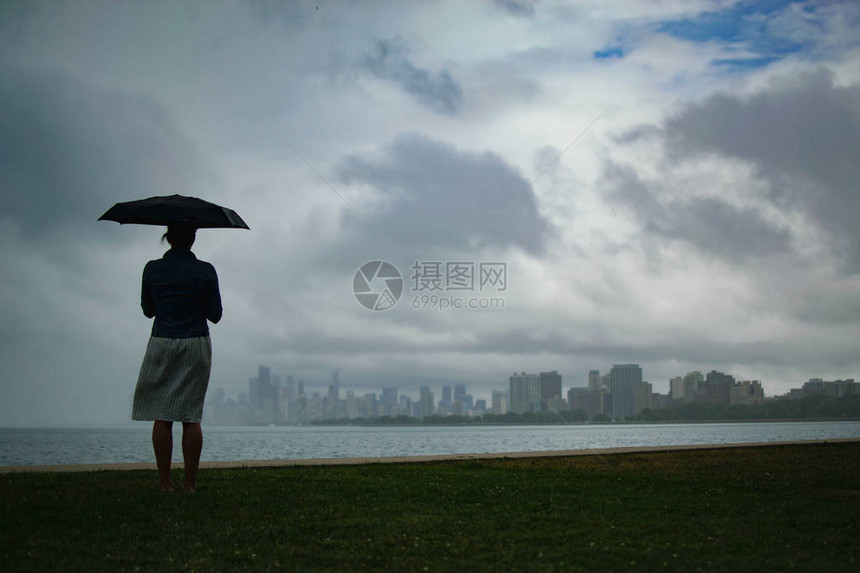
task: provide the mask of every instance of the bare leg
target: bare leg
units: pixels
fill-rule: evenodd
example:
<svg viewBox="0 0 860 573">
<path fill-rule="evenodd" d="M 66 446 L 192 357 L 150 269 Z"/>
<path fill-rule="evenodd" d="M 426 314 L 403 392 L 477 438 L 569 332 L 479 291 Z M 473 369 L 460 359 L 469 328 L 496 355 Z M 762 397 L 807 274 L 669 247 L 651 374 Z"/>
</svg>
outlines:
<svg viewBox="0 0 860 573">
<path fill-rule="evenodd" d="M 203 437 L 201 423 L 187 423 L 183 422 L 183 429 L 182 446 L 185 465 L 185 491 L 196 491 L 196 479 L 203 443 Z"/>
<path fill-rule="evenodd" d="M 154 422 L 152 433 L 152 441 L 157 464 L 161 491 L 172 491 L 173 487 L 170 480 L 170 470 L 173 446 L 172 425 L 172 421 L 161 421 L 159 420 Z"/>
</svg>

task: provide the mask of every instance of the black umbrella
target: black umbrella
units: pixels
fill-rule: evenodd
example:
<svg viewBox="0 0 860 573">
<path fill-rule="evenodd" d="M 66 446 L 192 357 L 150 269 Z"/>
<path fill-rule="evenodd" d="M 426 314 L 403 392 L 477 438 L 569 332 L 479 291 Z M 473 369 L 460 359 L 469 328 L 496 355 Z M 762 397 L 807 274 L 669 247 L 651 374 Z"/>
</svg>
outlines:
<svg viewBox="0 0 860 573">
<path fill-rule="evenodd" d="M 140 224 L 166 226 L 173 224 L 187 224 L 197 228 L 250 228 L 235 211 L 198 198 L 178 195 L 170 196 L 159 196 L 133 201 L 117 203 L 101 216 L 98 220 L 109 220 L 124 224 Z"/>
</svg>

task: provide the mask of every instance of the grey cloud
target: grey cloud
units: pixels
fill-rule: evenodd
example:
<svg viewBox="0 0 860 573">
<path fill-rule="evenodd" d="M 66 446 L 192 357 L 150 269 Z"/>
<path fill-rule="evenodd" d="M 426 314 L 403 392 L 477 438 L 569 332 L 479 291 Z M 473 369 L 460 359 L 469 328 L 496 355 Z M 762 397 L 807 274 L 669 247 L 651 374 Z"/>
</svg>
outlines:
<svg viewBox="0 0 860 573">
<path fill-rule="evenodd" d="M 437 247 L 460 249 L 490 246 L 516 246 L 533 253 L 541 252 L 554 229 L 538 212 L 536 199 L 528 181 L 493 152 L 473 153 L 460 151 L 453 147 L 418 135 L 406 135 L 398 138 L 388 147 L 384 158 L 375 159 L 359 156 L 348 157 L 337 167 L 337 175 L 342 182 L 366 184 L 380 191 L 383 197 L 382 205 L 365 218 L 389 242 L 414 250 L 424 250 Z M 348 220 L 356 223 L 351 213 Z"/>
<path fill-rule="evenodd" d="M 54 72 L 0 68 L 0 200 L 0 228 L 7 237 L 7 251 L 2 254 L 4 272 L 0 279 L 0 288 L 6 294 L 0 302 L 0 312 L 10 318 L 0 323 L 0 341 L 21 340 L 33 343 L 33 336 L 51 340 L 67 336 L 74 341 L 89 339 L 88 324 L 79 324 L 78 309 L 63 306 L 72 299 L 84 307 L 97 299 L 94 309 L 115 302 L 116 293 L 104 285 L 118 282 L 128 261 L 114 260 L 110 269 L 99 268 L 93 254 L 113 247 L 119 252 L 133 244 L 137 235 L 110 222 L 97 222 L 97 218 L 114 202 L 174 192 L 196 194 L 211 178 L 164 108 L 150 98 L 100 88 L 69 75 Z M 61 296 L 47 295 L 56 289 L 63 291 Z M 153 229 L 154 243 L 160 231 Z"/>
<path fill-rule="evenodd" d="M 374 53 L 363 60 L 363 67 L 377 77 L 394 82 L 423 105 L 439 113 L 450 115 L 457 113 L 462 105 L 463 96 L 461 86 L 452 77 L 447 70 L 433 72 L 416 67 L 409 57 L 409 50 L 401 40 L 378 41 Z"/>
<path fill-rule="evenodd" d="M 717 198 L 692 196 L 682 200 L 663 200 L 658 190 L 641 180 L 632 168 L 607 162 L 604 173 L 605 180 L 609 188 L 609 199 L 633 212 L 643 229 L 652 236 L 658 236 L 666 240 L 686 242 L 703 252 L 729 261 L 738 262 L 790 251 L 791 235 L 787 230 L 778 228 L 765 220 L 757 209 L 746 207 L 737 207 Z"/>
<path fill-rule="evenodd" d="M 720 94 L 688 107 L 665 123 L 667 147 L 672 157 L 681 160 L 704 153 L 715 153 L 752 162 L 771 185 L 772 200 L 788 208 L 801 210 L 831 234 L 834 246 L 850 271 L 860 271 L 860 227 L 855 222 L 860 209 L 860 194 L 856 191 L 860 173 L 857 151 L 860 147 L 860 86 L 837 87 L 829 70 L 823 69 L 776 81 L 766 89 L 748 97 Z"/>
<path fill-rule="evenodd" d="M 640 141 L 647 141 L 662 135 L 662 130 L 658 127 L 652 124 L 641 124 L 625 130 L 619 134 L 612 137 L 614 142 L 622 145 L 636 143 Z"/>
<path fill-rule="evenodd" d="M 489 344 L 509 363 L 519 370 L 523 361 L 531 361 L 535 355 L 558 357 L 563 360 L 571 359 L 582 368 L 582 375 L 590 368 L 606 368 L 611 364 L 628 362 L 646 364 L 687 362 L 691 368 L 674 370 L 676 375 L 692 369 L 707 370 L 711 368 L 722 370 L 737 363 L 779 365 L 783 363 L 786 351 L 785 342 L 768 340 L 735 342 L 730 337 L 716 338 L 709 337 L 707 329 L 688 333 L 684 336 L 661 337 L 659 333 L 642 331 L 637 339 L 635 332 L 627 341 L 619 341 L 617 336 L 605 331 L 600 325 L 583 324 L 578 327 L 596 333 L 587 340 L 574 338 L 567 334 L 544 329 L 537 335 L 534 329 L 510 328 L 502 332 L 489 332 L 484 335 Z M 813 361 L 823 349 L 816 343 L 793 347 L 792 352 Z M 478 340 L 459 347 L 462 352 L 479 354 L 486 351 L 487 345 Z M 655 373 L 646 366 L 646 374 L 650 379 Z M 565 376 L 574 373 L 567 369 Z"/>
<path fill-rule="evenodd" d="M 535 11 L 535 6 L 538 2 L 538 0 L 493 0 L 493 3 L 514 16 L 525 16 L 529 17 L 534 15 Z"/>
<path fill-rule="evenodd" d="M 33 240 L 73 229 L 80 241 L 80 229 L 104 229 L 106 224 L 95 225 L 97 217 L 114 202 L 155 195 L 176 193 L 193 194 L 212 180 L 202 169 L 200 161 L 162 106 L 151 98 L 105 90 L 67 75 L 50 72 L 12 69 L 2 69 L 0 86 L 0 177 L 3 183 L 0 193 L 4 206 L 2 218 L 12 219 L 26 236 Z"/>
</svg>

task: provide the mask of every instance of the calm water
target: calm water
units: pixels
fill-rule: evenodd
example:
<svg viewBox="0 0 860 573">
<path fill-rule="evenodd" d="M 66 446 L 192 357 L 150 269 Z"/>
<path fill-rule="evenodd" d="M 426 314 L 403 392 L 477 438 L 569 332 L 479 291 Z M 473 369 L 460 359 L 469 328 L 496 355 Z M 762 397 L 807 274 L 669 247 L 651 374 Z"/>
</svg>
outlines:
<svg viewBox="0 0 860 573">
<path fill-rule="evenodd" d="M 204 427 L 205 443 L 202 457 L 203 461 L 364 457 L 585 449 L 637 446 L 682 445 L 758 442 L 774 442 L 817 439 L 860 438 L 860 422 L 735 423 L 697 424 L 526 426 L 385 427 Z M 148 424 L 131 428 L 105 429 L 0 429 L 0 466 L 153 461 Z M 174 428 L 175 460 L 181 460 L 180 442 L 181 428 L 178 424 Z"/>
</svg>

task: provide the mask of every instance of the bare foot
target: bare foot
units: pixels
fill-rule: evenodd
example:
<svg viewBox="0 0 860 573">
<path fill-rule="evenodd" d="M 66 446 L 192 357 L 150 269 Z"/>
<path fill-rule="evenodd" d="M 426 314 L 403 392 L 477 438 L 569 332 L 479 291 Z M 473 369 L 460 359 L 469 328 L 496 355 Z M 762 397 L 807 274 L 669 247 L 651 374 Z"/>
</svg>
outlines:
<svg viewBox="0 0 860 573">
<path fill-rule="evenodd" d="M 184 487 L 184 491 L 193 493 L 196 492 L 196 487 L 194 486 L 187 485 Z"/>
<path fill-rule="evenodd" d="M 168 484 L 162 484 L 160 487 L 160 491 L 165 492 L 172 492 L 174 489 L 171 483 L 166 483 Z"/>
</svg>

